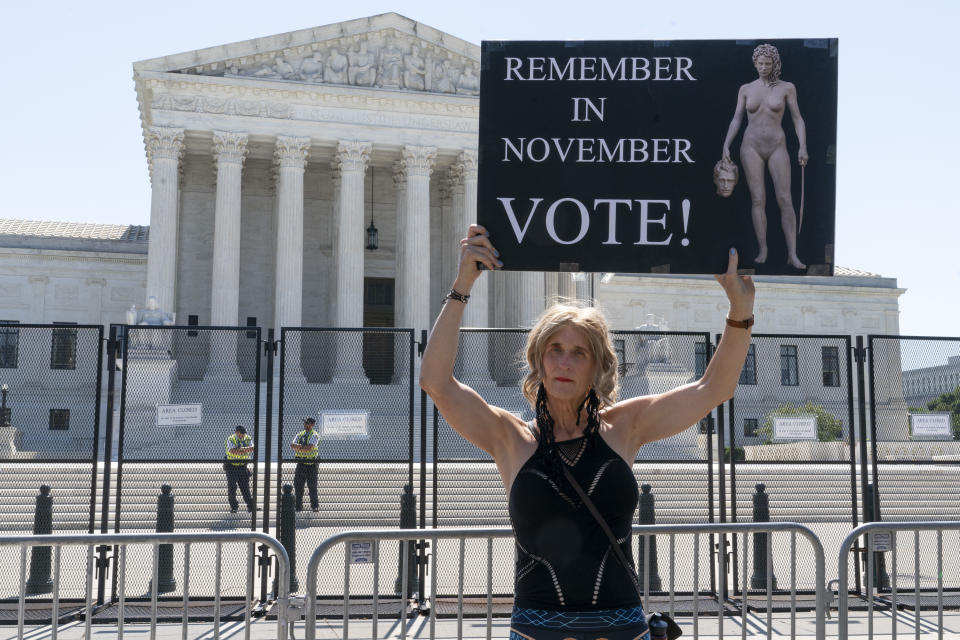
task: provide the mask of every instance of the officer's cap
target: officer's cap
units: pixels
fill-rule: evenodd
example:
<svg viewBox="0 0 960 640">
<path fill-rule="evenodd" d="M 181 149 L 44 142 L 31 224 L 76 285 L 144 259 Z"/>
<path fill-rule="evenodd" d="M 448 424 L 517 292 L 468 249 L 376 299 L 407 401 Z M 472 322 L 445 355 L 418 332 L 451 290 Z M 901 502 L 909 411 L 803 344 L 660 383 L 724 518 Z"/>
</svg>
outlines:
<svg viewBox="0 0 960 640">
<path fill-rule="evenodd" d="M 245 427 L 241 425 L 237 425 L 235 431 L 236 431 L 244 435 L 246 435 L 246 431 Z"/>
</svg>

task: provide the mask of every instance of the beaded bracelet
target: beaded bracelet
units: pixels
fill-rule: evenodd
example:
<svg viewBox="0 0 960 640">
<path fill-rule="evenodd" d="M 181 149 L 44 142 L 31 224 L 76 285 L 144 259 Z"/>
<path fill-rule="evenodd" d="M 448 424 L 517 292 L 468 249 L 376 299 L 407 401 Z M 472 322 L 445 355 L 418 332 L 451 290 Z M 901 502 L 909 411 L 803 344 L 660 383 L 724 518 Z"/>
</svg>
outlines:
<svg viewBox="0 0 960 640">
<path fill-rule="evenodd" d="M 449 293 L 444 297 L 444 303 L 448 300 L 455 300 L 464 304 L 468 302 L 470 295 L 468 294 L 462 294 L 458 292 L 454 289 L 451 289 Z"/>
</svg>

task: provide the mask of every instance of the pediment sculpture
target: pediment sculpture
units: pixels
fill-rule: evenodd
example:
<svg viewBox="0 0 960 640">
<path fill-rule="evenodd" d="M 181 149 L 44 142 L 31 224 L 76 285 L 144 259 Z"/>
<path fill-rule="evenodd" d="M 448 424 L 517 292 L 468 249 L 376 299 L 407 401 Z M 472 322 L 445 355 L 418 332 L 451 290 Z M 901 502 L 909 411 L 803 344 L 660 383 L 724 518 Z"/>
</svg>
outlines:
<svg viewBox="0 0 960 640">
<path fill-rule="evenodd" d="M 252 78 L 312 84 L 329 84 L 475 96 L 479 94 L 479 67 L 476 61 L 426 41 L 388 31 L 341 38 L 271 53 L 258 54 L 206 65 L 201 72 L 194 68 L 180 69 L 178 72 L 230 78 Z"/>
</svg>

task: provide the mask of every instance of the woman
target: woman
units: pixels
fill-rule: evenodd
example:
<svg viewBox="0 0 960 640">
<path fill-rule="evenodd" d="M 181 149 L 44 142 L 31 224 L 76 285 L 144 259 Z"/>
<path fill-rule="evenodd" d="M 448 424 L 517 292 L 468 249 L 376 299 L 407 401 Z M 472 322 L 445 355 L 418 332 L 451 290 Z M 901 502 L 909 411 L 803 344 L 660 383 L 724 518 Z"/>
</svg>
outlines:
<svg viewBox="0 0 960 640">
<path fill-rule="evenodd" d="M 727 272 L 717 277 L 730 302 L 729 327 L 701 379 L 665 393 L 617 401 L 617 362 L 604 316 L 594 308 L 557 304 L 546 311 L 529 334 L 526 352 L 529 373 L 523 383 L 523 392 L 536 411 L 536 419 L 528 424 L 501 408 L 489 405 L 479 394 L 453 377 L 460 321 L 473 284 L 481 274 L 477 262 L 492 270 L 503 266 L 484 228 L 473 224 L 461 243 L 459 272 L 433 329 L 422 363 L 420 382 L 448 423 L 462 436 L 491 455 L 503 479 L 517 542 L 514 609 L 511 624 L 511 640 L 561 640 L 574 629 L 584 633 L 583 639 L 634 640 L 646 637 L 647 627 L 633 578 L 616 558 L 606 535 L 567 481 L 561 464 L 566 466 L 603 515 L 631 563 L 630 529 L 639 496 L 631 467 L 641 445 L 681 433 L 733 395 L 748 347 L 754 295 L 752 279 L 736 275 L 737 255 L 731 250 Z"/>
<path fill-rule="evenodd" d="M 791 170 L 785 135 L 781 123 L 785 108 L 789 109 L 799 142 L 798 161 L 803 168 L 808 162 L 805 125 L 799 110 L 795 85 L 780 79 L 781 64 L 778 51 L 772 44 L 762 44 L 754 49 L 753 62 L 759 76 L 757 80 L 741 86 L 738 93 L 737 105 L 724 142 L 721 157 L 730 162 L 730 145 L 739 131 L 745 111 L 747 115 L 747 124 L 740 147 L 740 156 L 752 201 L 752 219 L 759 247 L 754 263 L 765 263 L 768 256 L 766 236 L 766 201 L 764 168 L 769 169 L 781 215 L 781 224 L 785 238 L 789 264 L 797 269 L 805 269 L 806 265 L 798 258 L 796 249 L 797 223 L 791 195 Z"/>
</svg>

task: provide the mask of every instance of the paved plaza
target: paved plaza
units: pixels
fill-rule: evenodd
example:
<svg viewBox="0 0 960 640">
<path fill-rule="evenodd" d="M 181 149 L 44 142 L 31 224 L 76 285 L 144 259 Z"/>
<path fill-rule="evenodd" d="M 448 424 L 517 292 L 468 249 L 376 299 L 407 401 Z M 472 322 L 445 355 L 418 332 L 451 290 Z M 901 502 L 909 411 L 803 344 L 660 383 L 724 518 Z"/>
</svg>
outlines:
<svg viewBox="0 0 960 640">
<path fill-rule="evenodd" d="M 746 617 L 746 638 L 789 638 L 791 634 L 790 614 L 775 614 L 769 627 L 765 615 L 750 614 Z M 890 613 L 877 613 L 874 617 L 872 635 L 868 634 L 868 623 L 864 613 L 858 612 L 849 625 L 850 639 L 875 638 L 893 638 L 894 621 Z M 715 638 L 735 638 L 743 636 L 743 618 L 728 615 L 724 620 L 722 637 L 716 616 L 700 618 L 697 637 L 707 640 Z M 317 640 L 338 640 L 344 637 L 341 620 L 320 620 L 317 627 Z M 276 624 L 274 620 L 258 619 L 250 623 L 250 638 L 258 640 L 276 638 Z M 431 638 L 431 625 L 428 616 L 409 619 L 407 637 L 426 639 Z M 458 638 L 457 620 L 453 619 L 437 619 L 435 625 L 433 637 L 439 640 Z M 484 619 L 468 619 L 463 621 L 462 638 L 487 638 L 487 625 Z M 796 619 L 796 639 L 815 638 L 815 621 L 812 614 L 801 614 Z M 896 621 L 896 637 L 916 637 L 916 628 L 912 613 L 901 612 Z M 937 638 L 937 612 L 925 612 L 920 622 L 920 637 Z M 245 638 L 245 625 L 242 620 L 220 624 L 219 638 Z M 212 623 L 194 623 L 189 626 L 187 638 L 203 640 L 215 637 Z M 960 614 L 952 613 L 944 616 L 943 638 L 960 638 Z M 401 629 L 398 620 L 380 620 L 377 638 L 401 638 Z M 371 639 L 370 621 L 352 620 L 349 626 L 349 638 Z M 155 636 L 162 640 L 182 639 L 181 624 L 159 624 Z M 60 627 L 57 637 L 66 640 L 83 639 L 84 627 L 80 622 Z M 124 638 L 149 638 L 150 625 L 127 624 Z M 106 640 L 118 637 L 114 626 L 93 626 L 91 640 Z M 43 640 L 51 637 L 50 627 L 26 627 L 24 637 L 28 640 Z M 508 620 L 495 618 L 489 632 L 492 639 L 507 638 Z M 826 621 L 826 638 L 837 638 L 838 630 L 835 611 L 832 618 Z M 684 630 L 684 638 L 694 639 L 692 620 L 682 617 L 679 621 Z M 0 640 L 16 639 L 16 627 L 0 627 Z M 296 639 L 304 639 L 304 622 L 294 625 L 293 634 Z"/>
</svg>

